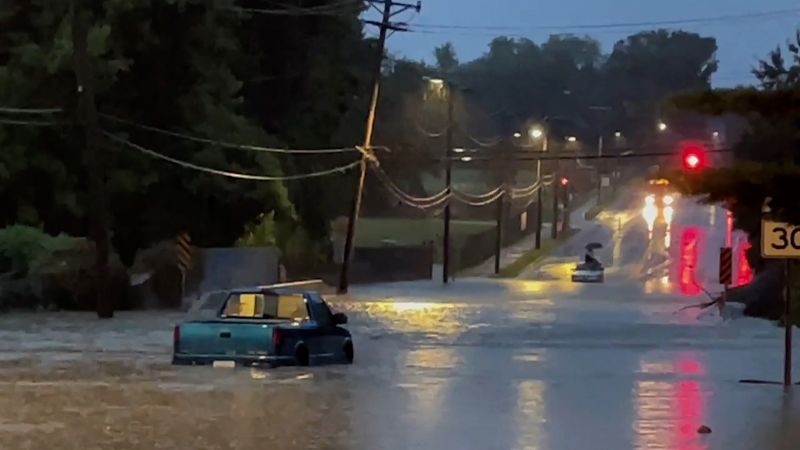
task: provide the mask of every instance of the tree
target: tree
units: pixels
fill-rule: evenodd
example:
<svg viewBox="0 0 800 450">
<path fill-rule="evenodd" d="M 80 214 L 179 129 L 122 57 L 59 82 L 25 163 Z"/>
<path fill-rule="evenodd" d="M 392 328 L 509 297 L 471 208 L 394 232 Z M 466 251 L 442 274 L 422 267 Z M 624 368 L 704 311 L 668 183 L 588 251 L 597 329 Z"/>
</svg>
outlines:
<svg viewBox="0 0 800 450">
<path fill-rule="evenodd" d="M 734 162 L 730 167 L 714 169 L 680 181 L 686 192 L 704 196 L 707 202 L 725 202 L 731 209 L 736 227 L 745 231 L 753 245 L 748 257 L 750 263 L 757 273 L 753 288 L 748 290 L 742 301 L 749 302 L 746 313 L 773 318 L 780 317 L 779 290 L 783 284 L 780 265 L 768 264 L 760 258 L 761 208 L 766 198 L 771 198 L 772 218 L 800 225 L 800 201 L 794 193 L 796 182 L 800 175 L 800 158 L 796 152 L 800 141 L 800 94 L 797 74 L 800 69 L 800 61 L 797 57 L 798 49 L 796 43 L 788 43 L 789 52 L 794 55 L 792 66 L 787 67 L 779 48 L 771 52 L 766 60 L 762 60 L 754 72 L 761 82 L 761 89 L 749 88 L 707 91 L 676 97 L 671 104 L 680 109 L 714 114 L 737 113 L 750 119 L 750 129 L 733 148 Z"/>
<path fill-rule="evenodd" d="M 227 141 L 277 145 L 281 141 L 271 137 L 241 114 L 241 83 L 236 73 L 238 61 L 245 58 L 235 34 L 244 17 L 230 10 L 234 3 L 216 2 L 211 9 L 205 1 L 161 2 L 133 2 L 120 1 L 94 3 L 89 39 L 91 59 L 97 79 L 98 108 L 101 112 L 144 124 Z M 233 242 L 241 233 L 246 223 L 271 209 L 290 216 L 292 209 L 284 187 L 277 183 L 255 185 L 197 173 L 155 161 L 126 148 L 109 146 L 106 157 L 109 168 L 107 190 L 112 202 L 112 224 L 115 245 L 128 262 L 137 249 L 186 229 L 199 245 L 218 245 Z M 5 224 L 21 221 L 40 224 L 49 229 L 83 235 L 85 206 L 83 166 L 70 127 L 47 129 L 0 126 L 0 144 L 5 148 L 3 166 L 14 168 L 1 195 L 14 199 L 18 206 L 2 219 Z M 2 104 L 22 107 L 61 106 L 68 112 L 57 120 L 70 123 L 74 102 L 74 82 L 71 75 L 70 29 L 63 2 L 37 0 L 16 8 L 6 21 L 15 33 L 4 34 L 3 48 L 10 49 L 0 61 L 0 96 Z M 203 165 L 279 175 L 282 171 L 280 162 L 264 154 L 231 151 L 170 138 L 105 119 L 104 128 L 124 135 L 134 143 Z M 32 176 L 48 181 L 24 189 L 21 184 Z"/>
<path fill-rule="evenodd" d="M 458 67 L 459 63 L 454 46 L 450 41 L 434 49 L 437 70 L 442 74 L 450 74 Z"/>
</svg>

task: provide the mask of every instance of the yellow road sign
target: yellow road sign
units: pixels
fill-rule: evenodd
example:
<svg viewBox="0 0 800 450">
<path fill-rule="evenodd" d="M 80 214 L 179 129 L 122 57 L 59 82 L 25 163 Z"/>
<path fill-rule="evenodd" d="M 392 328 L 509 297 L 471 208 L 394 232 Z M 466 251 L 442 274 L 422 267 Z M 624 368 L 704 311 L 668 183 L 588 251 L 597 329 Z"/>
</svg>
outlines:
<svg viewBox="0 0 800 450">
<path fill-rule="evenodd" d="M 764 220 L 762 224 L 761 255 L 765 258 L 800 258 L 800 226 L 792 225 L 787 223 Z"/>
</svg>

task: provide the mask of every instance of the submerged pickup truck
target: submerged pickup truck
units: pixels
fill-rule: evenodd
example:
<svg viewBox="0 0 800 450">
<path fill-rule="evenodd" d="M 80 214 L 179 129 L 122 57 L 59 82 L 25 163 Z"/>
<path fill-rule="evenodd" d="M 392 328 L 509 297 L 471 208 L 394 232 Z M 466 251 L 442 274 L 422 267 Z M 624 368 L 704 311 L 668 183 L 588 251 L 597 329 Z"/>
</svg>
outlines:
<svg viewBox="0 0 800 450">
<path fill-rule="evenodd" d="M 251 366 L 306 365 L 330 362 L 353 363 L 354 349 L 351 334 L 340 325 L 347 324 L 347 317 L 341 313 L 333 313 L 321 295 L 312 291 L 266 286 L 208 293 L 193 306 L 186 321 L 175 326 L 172 364 L 180 365 Z"/>
</svg>

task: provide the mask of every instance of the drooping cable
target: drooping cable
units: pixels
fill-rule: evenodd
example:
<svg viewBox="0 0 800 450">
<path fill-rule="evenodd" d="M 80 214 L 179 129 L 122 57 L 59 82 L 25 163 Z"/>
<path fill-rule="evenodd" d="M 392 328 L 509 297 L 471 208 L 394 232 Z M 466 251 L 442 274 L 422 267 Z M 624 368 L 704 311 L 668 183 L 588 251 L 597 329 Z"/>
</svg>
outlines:
<svg viewBox="0 0 800 450">
<path fill-rule="evenodd" d="M 184 168 L 215 175 L 236 179 L 254 181 L 289 181 L 320 177 L 344 172 L 354 168 L 360 164 L 360 160 L 341 166 L 330 169 L 302 174 L 283 176 L 267 176 L 226 171 L 202 166 L 165 155 L 150 149 L 141 146 L 106 131 L 102 131 L 102 134 L 112 141 L 154 158 L 162 160 Z"/>
</svg>

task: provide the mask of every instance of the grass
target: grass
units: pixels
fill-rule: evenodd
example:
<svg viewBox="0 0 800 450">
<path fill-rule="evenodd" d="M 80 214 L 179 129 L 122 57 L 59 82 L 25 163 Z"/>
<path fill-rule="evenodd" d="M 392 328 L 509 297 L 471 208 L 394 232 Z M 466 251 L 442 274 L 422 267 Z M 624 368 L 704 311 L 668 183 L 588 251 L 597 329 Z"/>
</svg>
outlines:
<svg viewBox="0 0 800 450">
<path fill-rule="evenodd" d="M 550 254 L 556 247 L 574 235 L 579 230 L 571 229 L 560 235 L 558 239 L 554 240 L 545 240 L 542 244 L 541 248 L 528 251 L 524 253 L 514 262 L 502 268 L 495 278 L 516 278 L 527 268 Z"/>
<path fill-rule="evenodd" d="M 376 218 L 363 218 L 359 219 L 356 238 L 356 245 L 363 247 L 378 247 L 385 246 L 384 240 L 392 240 L 398 245 L 419 245 L 429 241 L 440 242 L 443 232 L 443 220 L 434 218 L 428 219 Z M 451 225 L 451 236 L 453 245 L 458 246 L 467 236 L 495 228 L 495 222 L 452 220 Z"/>
</svg>

